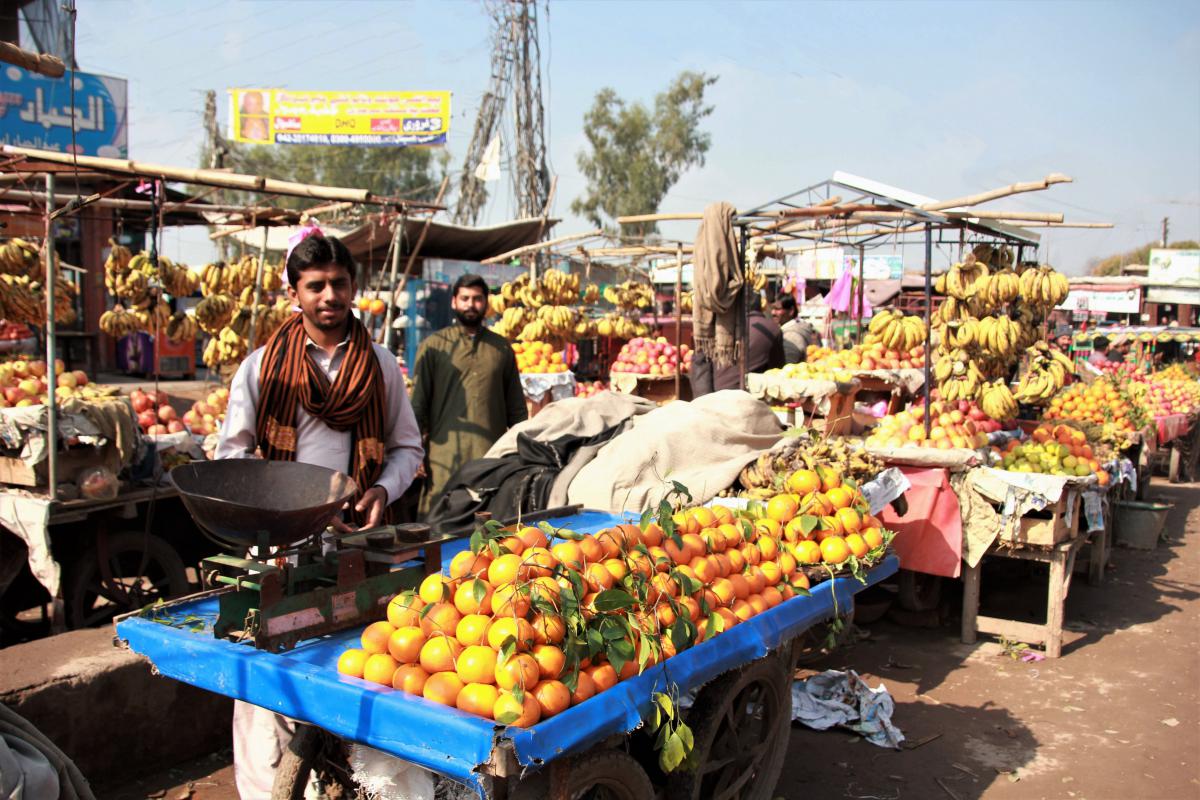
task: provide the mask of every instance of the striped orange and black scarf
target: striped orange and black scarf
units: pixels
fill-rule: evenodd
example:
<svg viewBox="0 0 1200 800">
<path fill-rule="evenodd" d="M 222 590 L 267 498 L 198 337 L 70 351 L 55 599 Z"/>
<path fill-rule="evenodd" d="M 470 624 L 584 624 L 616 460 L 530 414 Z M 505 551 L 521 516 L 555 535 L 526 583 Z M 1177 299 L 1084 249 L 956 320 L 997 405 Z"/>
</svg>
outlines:
<svg viewBox="0 0 1200 800">
<path fill-rule="evenodd" d="M 258 445 L 264 458 L 271 460 L 294 461 L 297 448 L 297 407 L 302 404 L 306 412 L 336 431 L 352 431 L 352 459 L 350 475 L 359 487 L 354 503 L 378 480 L 383 468 L 386 451 L 384 442 L 386 399 L 384 379 L 368 333 L 359 321 L 351 316 L 349 323 L 349 341 L 344 359 L 333 383 L 306 353 L 308 337 L 300 314 L 296 314 L 268 340 L 262 360 L 260 375 L 260 394 L 256 412 Z M 366 515 L 354 510 L 351 503 L 351 519 L 362 526 Z"/>
</svg>

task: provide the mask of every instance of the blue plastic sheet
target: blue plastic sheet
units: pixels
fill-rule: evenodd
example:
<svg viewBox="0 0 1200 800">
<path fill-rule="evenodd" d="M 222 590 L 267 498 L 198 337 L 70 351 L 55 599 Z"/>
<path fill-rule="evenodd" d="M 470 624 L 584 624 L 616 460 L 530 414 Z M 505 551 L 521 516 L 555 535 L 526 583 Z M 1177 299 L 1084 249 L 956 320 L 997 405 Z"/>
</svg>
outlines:
<svg viewBox="0 0 1200 800">
<path fill-rule="evenodd" d="M 217 599 L 207 598 L 170 606 L 166 624 L 139 617 L 120 621 L 116 633 L 133 651 L 147 657 L 161 674 L 188 684 L 261 706 L 415 763 L 483 791 L 479 771 L 500 739 L 510 738 L 520 764 L 534 767 L 563 755 L 580 752 L 611 735 L 636 729 L 650 704 L 651 693 L 674 683 L 685 692 L 736 666 L 761 658 L 781 643 L 817 623 L 852 609 L 854 594 L 866 587 L 850 577 L 817 584 L 809 598 L 794 598 L 605 692 L 601 702 L 589 701 L 528 729 L 506 729 L 490 721 L 401 692 L 337 674 L 336 661 L 346 648 L 358 646 L 358 628 L 305 642 L 281 655 L 255 650 L 252 646 L 214 638 L 211 627 L 217 615 Z M 551 524 L 591 532 L 624 520 L 622 516 L 587 512 Z M 898 559 L 889 557 L 869 573 L 868 584 L 876 583 L 897 571 Z"/>
</svg>

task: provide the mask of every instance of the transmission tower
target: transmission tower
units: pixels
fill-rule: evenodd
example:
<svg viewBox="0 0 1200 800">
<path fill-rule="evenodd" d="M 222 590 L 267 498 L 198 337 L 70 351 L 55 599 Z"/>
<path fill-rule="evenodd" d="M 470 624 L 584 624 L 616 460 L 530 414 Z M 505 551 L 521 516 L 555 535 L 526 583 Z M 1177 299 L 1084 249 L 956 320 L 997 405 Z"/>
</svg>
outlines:
<svg viewBox="0 0 1200 800">
<path fill-rule="evenodd" d="M 519 217 L 540 216 L 549 198 L 550 178 L 546 163 L 537 8 L 537 0 L 503 0 L 490 7 L 494 25 L 493 48 L 489 86 L 482 99 L 471 141 L 467 151 L 454 219 L 458 224 L 475 224 L 487 196 L 485 185 L 475 174 L 489 143 L 498 132 L 511 94 L 515 152 L 511 173 Z"/>
</svg>

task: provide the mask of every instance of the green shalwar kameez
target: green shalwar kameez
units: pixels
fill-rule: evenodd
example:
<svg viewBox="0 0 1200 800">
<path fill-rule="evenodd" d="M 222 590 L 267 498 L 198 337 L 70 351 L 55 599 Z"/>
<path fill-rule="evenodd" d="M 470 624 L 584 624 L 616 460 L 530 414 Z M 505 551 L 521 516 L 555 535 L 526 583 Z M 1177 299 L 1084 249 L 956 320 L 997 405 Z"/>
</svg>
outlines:
<svg viewBox="0 0 1200 800">
<path fill-rule="evenodd" d="M 484 455 L 505 430 L 528 417 L 515 356 L 508 340 L 483 327 L 474 337 L 456 324 L 432 335 L 421 345 L 413 372 L 412 406 L 419 428 L 428 438 L 428 450 L 431 473 L 430 491 L 421 499 L 421 514 L 427 513 L 444 489 L 450 477 L 463 465 Z"/>
</svg>

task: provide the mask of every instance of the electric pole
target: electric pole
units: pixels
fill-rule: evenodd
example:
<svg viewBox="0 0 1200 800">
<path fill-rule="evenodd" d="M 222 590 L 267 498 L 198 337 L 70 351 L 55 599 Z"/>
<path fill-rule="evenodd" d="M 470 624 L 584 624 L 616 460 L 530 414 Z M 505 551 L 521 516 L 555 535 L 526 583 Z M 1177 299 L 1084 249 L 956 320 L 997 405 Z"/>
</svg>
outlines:
<svg viewBox="0 0 1200 800">
<path fill-rule="evenodd" d="M 1169 222 L 1169 217 L 1164 217 L 1162 221 L 1162 228 L 1161 241 L 1160 245 L 1162 248 L 1166 248 L 1168 244 Z"/>
</svg>

